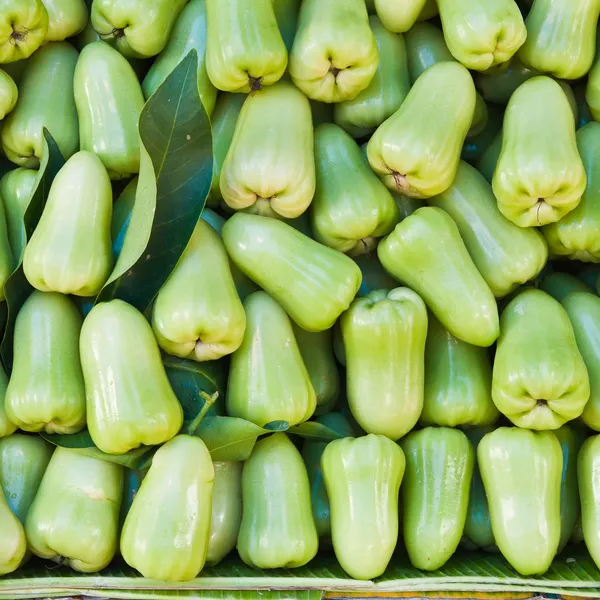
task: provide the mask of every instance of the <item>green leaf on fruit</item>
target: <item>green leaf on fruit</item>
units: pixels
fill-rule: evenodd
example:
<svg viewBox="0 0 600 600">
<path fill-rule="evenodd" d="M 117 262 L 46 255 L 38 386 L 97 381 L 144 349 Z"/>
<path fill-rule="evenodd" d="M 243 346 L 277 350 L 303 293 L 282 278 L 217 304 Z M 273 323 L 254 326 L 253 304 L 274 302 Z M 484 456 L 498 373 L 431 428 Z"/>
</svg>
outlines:
<svg viewBox="0 0 600 600">
<path fill-rule="evenodd" d="M 118 298 L 128 302 L 143 312 L 149 305 L 176 265 L 188 242 L 202 211 L 211 185 L 213 160 L 210 121 L 200 100 L 197 85 L 197 70 L 198 58 L 196 50 L 191 50 L 149 99 L 141 112 L 139 126 L 141 158 L 139 178 L 131 217 L 114 270 L 97 298 L 97 302 Z"/>
<path fill-rule="evenodd" d="M 44 149 L 36 183 L 23 218 L 23 224 L 25 231 L 24 239 L 29 239 L 32 235 L 42 214 L 49 192 L 52 181 L 65 162 L 58 146 L 48 130 L 44 127 Z M 12 368 L 13 354 L 13 341 L 15 320 L 20 309 L 33 290 L 25 276 L 22 266 L 24 251 L 24 246 L 20 251 L 16 267 L 4 285 L 4 292 L 6 300 L 6 322 L 0 347 L 0 355 L 5 368 L 9 374 Z"/>
<path fill-rule="evenodd" d="M 307 421 L 300 424 L 289 428 L 288 433 L 300 436 L 315 441 L 330 441 L 346 437 L 321 423 L 314 421 Z"/>
</svg>

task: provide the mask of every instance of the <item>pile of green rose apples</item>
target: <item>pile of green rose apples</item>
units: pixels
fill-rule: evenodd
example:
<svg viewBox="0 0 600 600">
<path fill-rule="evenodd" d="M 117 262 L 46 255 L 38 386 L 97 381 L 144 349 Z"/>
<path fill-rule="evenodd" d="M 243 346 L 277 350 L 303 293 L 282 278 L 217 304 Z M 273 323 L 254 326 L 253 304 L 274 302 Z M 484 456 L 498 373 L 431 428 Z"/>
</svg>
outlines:
<svg viewBox="0 0 600 600">
<path fill-rule="evenodd" d="M 21 306 L 15 319 L 9 301 L 6 334 L 13 356 L 0 371 L 0 572 L 9 574 L 35 555 L 88 573 L 104 569 L 117 554 L 146 578 L 188 581 L 235 550 L 246 564 L 264 569 L 301 566 L 332 549 L 345 573 L 356 579 L 378 578 L 392 561 L 408 561 L 424 571 L 442 567 L 460 546 L 500 553 L 522 575 L 542 574 L 568 545 L 583 542 L 600 567 L 600 414 L 600 300 L 596 288 L 600 259 L 600 122 L 600 54 L 596 52 L 599 0 L 0 0 L 0 139 L 6 173 L 0 179 L 0 289 L 21 276 Z M 143 194 L 136 187 L 144 161 L 138 129 L 142 108 L 191 50 L 197 52 L 197 107 L 212 118 L 213 175 L 205 209 L 173 270 L 160 281 L 145 313 L 115 294 L 100 297 L 121 249 L 116 240 Z M 217 360 L 229 370 L 226 388 L 206 399 L 205 409 L 264 428 L 245 461 L 215 461 L 204 435 L 184 426 L 184 411 L 162 363 L 170 355 L 196 365 Z M 27 208 L 46 183 L 50 151 L 46 129 L 66 160 L 51 182 L 41 217 L 32 229 Z M 45 440 L 50 434 L 79 435 L 87 429 L 97 454 Z M 118 459 L 151 447 L 151 463 L 138 473 L 125 468 Z M 124 479 L 139 481 L 128 501 Z M 299 437 L 305 431 L 328 431 L 328 436 Z M 206 198 L 191 199 L 199 212 Z"/>
</svg>

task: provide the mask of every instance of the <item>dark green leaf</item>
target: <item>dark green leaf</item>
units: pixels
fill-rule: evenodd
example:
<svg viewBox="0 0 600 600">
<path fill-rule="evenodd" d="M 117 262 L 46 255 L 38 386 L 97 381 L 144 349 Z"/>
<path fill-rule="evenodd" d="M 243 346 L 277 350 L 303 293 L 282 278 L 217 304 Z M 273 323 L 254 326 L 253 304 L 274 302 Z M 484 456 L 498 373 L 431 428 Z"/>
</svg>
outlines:
<svg viewBox="0 0 600 600">
<path fill-rule="evenodd" d="M 264 425 L 264 429 L 270 432 L 280 432 L 287 431 L 289 427 L 289 422 L 281 420 L 276 420 L 278 421 L 273 421 L 268 423 Z"/>
<path fill-rule="evenodd" d="M 187 244 L 200 215 L 210 188 L 212 176 L 212 142 L 209 119 L 200 100 L 197 87 L 197 51 L 192 49 L 150 98 L 142 110 L 139 125 L 141 148 L 140 172 L 133 212 L 116 266 L 96 301 L 104 301 L 115 297 L 126 301 L 144 312 L 175 266 Z"/>
<path fill-rule="evenodd" d="M 309 439 L 321 441 L 329 441 L 343 438 L 343 435 L 324 425 L 315 421 L 308 421 L 289 428 L 288 433 L 297 435 Z"/>
<path fill-rule="evenodd" d="M 44 128 L 44 149 L 37 180 L 23 219 L 25 229 L 26 239 L 30 238 L 42 214 L 53 179 L 65 162 L 58 146 L 46 128 Z M 7 307 L 6 325 L 0 347 L 0 354 L 4 365 L 8 373 L 12 369 L 14 324 L 19 310 L 33 289 L 25 277 L 22 266 L 24 248 L 22 248 L 17 267 L 5 283 L 4 290 Z"/>
<path fill-rule="evenodd" d="M 112 455 L 104 453 L 96 447 L 87 429 L 85 429 L 77 433 L 66 435 L 40 433 L 41 437 L 54 445 L 72 450 L 86 456 L 118 464 L 132 469 L 136 469 L 146 455 L 154 450 L 154 447 L 143 446 L 121 455 Z"/>
</svg>

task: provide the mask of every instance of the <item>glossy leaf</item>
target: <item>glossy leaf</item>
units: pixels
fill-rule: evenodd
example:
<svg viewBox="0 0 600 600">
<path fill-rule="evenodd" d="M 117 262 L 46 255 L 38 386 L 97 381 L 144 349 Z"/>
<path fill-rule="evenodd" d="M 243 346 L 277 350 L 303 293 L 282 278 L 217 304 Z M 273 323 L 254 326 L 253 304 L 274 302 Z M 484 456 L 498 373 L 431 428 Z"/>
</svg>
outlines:
<svg viewBox="0 0 600 600">
<path fill-rule="evenodd" d="M 197 53 L 192 49 L 145 104 L 140 117 L 139 132 L 141 143 L 141 161 L 139 178 L 132 215 L 116 265 L 105 286 L 98 296 L 97 301 L 104 301 L 114 298 L 125 300 L 142 311 L 147 308 L 178 261 L 189 240 L 202 210 L 211 185 L 212 173 L 212 141 L 209 119 L 200 100 L 197 88 Z"/>
<path fill-rule="evenodd" d="M 323 424 L 315 421 L 308 421 L 289 428 L 288 433 L 297 435 L 304 438 L 310 439 L 314 441 L 329 441 L 343 438 L 344 436 Z"/>
</svg>

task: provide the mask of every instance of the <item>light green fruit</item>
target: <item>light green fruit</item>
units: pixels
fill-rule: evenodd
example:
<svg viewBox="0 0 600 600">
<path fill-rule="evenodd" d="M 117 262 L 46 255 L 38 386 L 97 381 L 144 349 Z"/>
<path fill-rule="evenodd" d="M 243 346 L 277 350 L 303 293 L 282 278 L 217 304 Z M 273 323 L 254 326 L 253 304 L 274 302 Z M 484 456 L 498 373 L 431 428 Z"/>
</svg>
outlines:
<svg viewBox="0 0 600 600">
<path fill-rule="evenodd" d="M 4 438 L 14 433 L 17 429 L 17 425 L 10 421 L 6 413 L 5 402 L 6 391 L 8 384 L 8 377 L 3 367 L 0 366 L 0 438 Z"/>
<path fill-rule="evenodd" d="M 311 99 L 330 103 L 351 100 L 368 87 L 377 70 L 379 58 L 379 53 L 375 37 L 369 25 L 369 19 L 364 0 L 304 0 L 301 6 L 296 35 L 290 55 L 289 72 L 294 83 Z"/>
<path fill-rule="evenodd" d="M 64 158 L 67 159 L 77 151 L 79 142 L 79 128 L 74 98 L 73 78 L 79 54 L 68 42 L 51 42 L 46 44 L 28 60 L 19 89 L 19 98 L 13 111 L 8 115 L 3 124 L 1 136 L 3 150 L 11 161 L 20 166 L 37 169 L 39 167 L 44 145 L 43 136 L 43 127 L 47 128 L 59 147 Z"/>
<path fill-rule="evenodd" d="M 57 447 L 45 472 L 36 496 L 27 515 L 25 525 L 29 550 L 42 558 L 66 564 L 78 572 L 89 573 L 100 571 L 111 562 L 117 547 L 119 511 L 122 496 L 123 466 L 83 455 L 73 450 Z"/>
<path fill-rule="evenodd" d="M 110 231 L 113 199 L 110 179 L 103 164 L 95 154 L 81 150 L 69 159 L 54 178 L 43 213 L 25 249 L 23 264 L 24 273 L 33 287 L 45 292 L 51 291 L 82 296 L 95 296 L 101 289 L 112 270 L 112 261 Z"/>
<path fill-rule="evenodd" d="M 378 128 L 369 141 L 367 148 L 368 159 L 371 166 L 389 188 L 416 198 L 426 198 L 441 193 L 451 185 L 458 167 L 462 146 L 473 119 L 476 99 L 475 89 L 471 75 L 461 64 L 453 62 L 442 62 L 432 66 L 423 73 L 414 84 L 400 108 Z"/>
<path fill-rule="evenodd" d="M 99 41 L 85 46 L 82 51 L 75 72 L 74 80 L 75 100 L 79 117 L 81 149 L 93 152 L 100 158 L 106 168 L 111 179 L 120 179 L 127 178 L 139 172 L 140 164 L 140 155 L 138 123 L 144 100 L 140 84 L 133 68 L 123 56 L 106 43 Z"/>
<path fill-rule="evenodd" d="M 188 0 L 106 0 L 93 0 L 90 18 L 93 26 L 103 40 L 114 44 L 120 53 L 131 58 L 153 57 L 163 50 L 168 40 L 174 24 L 179 14 Z"/>
<path fill-rule="evenodd" d="M 271 0 L 229 0 L 225 2 L 218 0 L 206 0 L 208 27 L 206 47 L 206 64 L 209 77 L 215 87 L 223 91 L 247 93 L 271 85 L 280 79 L 287 67 L 288 53 L 280 32 Z"/>
<path fill-rule="evenodd" d="M 575 134 L 575 122 L 570 105 L 561 87 L 549 77 L 539 76 L 524 82 L 511 97 L 505 115 L 502 136 L 502 147 L 493 177 L 492 184 L 500 211 L 510 220 L 521 227 L 539 226 L 556 222 L 578 205 L 586 186 L 586 173 L 577 149 Z"/>
<path fill-rule="evenodd" d="M 589 123 L 577 131 L 576 136 L 578 150 L 585 169 L 587 183 L 586 188 L 577 207 L 563 217 L 557 222 L 544 226 L 543 232 L 548 244 L 550 252 L 556 256 L 565 256 L 569 259 L 595 263 L 600 262 L 600 124 L 594 121 Z"/>
<path fill-rule="evenodd" d="M 301 567 L 314 558 L 318 549 L 318 537 L 311 510 L 309 479 L 300 453 L 284 433 L 276 433 L 256 443 L 250 457 L 245 461 L 242 474 L 242 520 L 237 545 L 237 549 L 241 559 L 250 566 L 263 569 Z"/>
<path fill-rule="evenodd" d="M 7 172 L 0 180 L 0 196 L 4 204 L 9 242 L 15 262 L 20 261 L 26 242 L 26 236 L 23 218 L 31 197 L 38 175 L 36 170 L 20 167 Z"/>
<path fill-rule="evenodd" d="M 82 319 L 74 303 L 67 297 L 60 294 L 34 291 L 24 303 L 17 316 L 14 335 L 14 363 L 5 398 L 5 407 L 8 418 L 21 429 L 26 431 L 69 434 L 82 430 L 86 422 L 85 392 L 79 353 L 79 337 L 82 324 Z"/>
<path fill-rule="evenodd" d="M 7 502 L 3 492 L 0 491 L 0 527 L 2 531 L 2 536 L 0 536 L 0 576 L 13 572 L 19 567 L 23 560 L 27 549 L 27 542 L 24 530 L 22 525 L 18 519 L 12 512 Z"/>
<path fill-rule="evenodd" d="M 5 118 L 7 114 L 13 110 L 16 104 L 18 97 L 18 89 L 16 83 L 6 71 L 0 69 L 0 120 Z"/>
<path fill-rule="evenodd" d="M 437 0 L 438 7 L 446 41 L 452 54 L 467 68 L 482 71 L 507 61 L 518 51 L 525 41 L 527 32 L 520 10 L 514 0 Z"/>
<path fill-rule="evenodd" d="M 41 0 L 48 13 L 48 30 L 44 41 L 62 41 L 78 34 L 84 29 L 88 20 L 88 11 L 85 0 Z"/>
<path fill-rule="evenodd" d="M 287 421 L 291 426 L 304 422 L 312 416 L 316 407 L 316 395 L 308 372 L 297 344 L 290 319 L 276 301 L 265 292 L 260 291 L 249 295 L 244 304 L 247 321 L 246 331 L 240 348 L 232 355 L 227 388 L 227 413 L 231 416 L 245 419 L 261 426 L 274 421 Z"/>
<path fill-rule="evenodd" d="M 0 301 L 5 299 L 4 285 L 10 276 L 13 270 L 16 266 L 16 260 L 13 254 L 9 241 L 7 220 L 3 203 L 0 203 Z"/>
<path fill-rule="evenodd" d="M 191 0 L 183 9 L 176 21 L 166 46 L 155 59 L 141 85 L 146 98 L 150 97 L 182 59 L 193 49 L 197 50 L 198 60 L 197 75 L 198 91 L 206 112 L 210 116 L 215 106 L 217 91 L 209 79 L 206 64 L 206 47 L 207 27 L 206 0 Z"/>
<path fill-rule="evenodd" d="M 187 435 L 178 435 L 158 449 L 134 499 L 123 526 L 120 545 L 121 553 L 126 562 L 148 579 L 173 582 L 188 581 L 196 577 L 203 567 L 206 559 L 209 542 L 213 485 L 215 474 L 208 448 L 200 438 Z"/>
<path fill-rule="evenodd" d="M 531 228 L 526 229 L 518 227 L 501 214 L 491 187 L 485 179 L 473 166 L 461 161 L 453 184 L 443 193 L 430 199 L 429 204 L 444 210 L 452 217 L 475 265 L 496 297 L 503 297 L 522 284 L 536 277 L 545 265 L 548 257 L 548 249 L 543 237 L 538 231 Z"/>
<path fill-rule="evenodd" d="M 519 56 L 524 64 L 541 72 L 545 72 L 563 79 L 577 79 L 585 75 L 591 67 L 596 48 L 596 29 L 600 12 L 600 0 L 579 0 L 566 2 L 562 0 L 535 0 L 525 22 L 527 29 L 527 40 L 519 52 Z"/>
<path fill-rule="evenodd" d="M 524 65 L 517 54 L 506 64 L 502 64 L 485 72 L 477 74 L 476 79 L 476 84 L 483 97 L 487 101 L 502 104 L 507 104 L 514 91 L 524 82 L 539 74 L 538 72 Z"/>
<path fill-rule="evenodd" d="M 44 43 L 48 30 L 49 22 L 48 13 L 41 0 L 1 0 L 0 5 L 0 63 L 10 63 L 27 58 Z"/>
<path fill-rule="evenodd" d="M 367 88 L 363 90 L 353 99 L 340 102 L 334 104 L 334 121 L 342 127 L 355 138 L 363 137 L 371 134 L 377 127 L 397 110 L 404 100 L 410 88 L 407 59 L 406 46 L 402 35 L 397 35 L 387 30 L 376 16 L 370 16 L 369 21 L 376 40 L 379 56 L 379 61 L 376 73 Z"/>
<path fill-rule="evenodd" d="M 370 252 L 377 244 L 379 238 L 389 233 L 399 220 L 398 208 L 391 194 L 370 168 L 357 144 L 342 128 L 333 124 L 322 124 L 315 129 L 316 190 L 310 209 L 312 228 L 316 240 L 330 247 L 353 256 Z"/>
<path fill-rule="evenodd" d="M 297 218 L 308 208 L 315 190 L 315 171 L 313 149 L 313 131 L 310 104 L 304 95 L 289 82 L 283 81 L 251 94 L 242 106 L 231 143 L 222 167 L 220 178 L 220 190 L 225 203 L 234 210 L 242 210 L 274 217 Z"/>
<path fill-rule="evenodd" d="M 240 269 L 279 303 L 297 325 L 308 331 L 322 331 L 331 328 L 341 313 L 349 307 L 361 284 L 361 271 L 351 258 L 337 251 L 322 245 L 281 221 L 261 216 L 237 213 L 228 220 L 223 228 L 223 240 L 229 256 Z"/>
<path fill-rule="evenodd" d="M 80 341 L 81 363 L 85 381 L 88 428 L 95 444 L 104 452 L 111 454 L 123 454 L 142 445 L 156 445 L 167 441 L 177 434 L 182 426 L 183 416 L 182 408 L 169 383 L 151 326 L 136 308 L 120 300 L 114 300 L 95 305 L 85 319 L 81 332 Z"/>
<path fill-rule="evenodd" d="M 579 493 L 581 501 L 581 527 L 586 547 L 596 565 L 600 564 L 600 472 L 600 436 L 596 435 L 586 439 L 579 452 L 577 469 Z"/>
<path fill-rule="evenodd" d="M 153 305 L 152 325 L 159 344 L 163 350 L 169 354 L 198 361 L 215 360 L 237 350 L 242 342 L 246 321 L 244 310 L 236 290 L 229 266 L 229 259 L 219 236 L 208 223 L 200 218 L 185 250 L 171 274 L 160 290 Z"/>
<path fill-rule="evenodd" d="M 499 338 L 493 368 L 492 397 L 498 409 L 517 426 L 538 430 L 553 430 L 581 415 L 590 396 L 590 387 L 588 374 L 583 358 L 578 349 L 573 329 L 567 313 L 557 300 L 539 289 L 530 289 L 521 293 L 511 301 L 502 313 Z"/>
<path fill-rule="evenodd" d="M 398 0 L 374 0 L 374 5 L 378 16 L 385 28 L 394 33 L 403 33 L 409 31 L 414 25 L 419 18 L 428 0 L 404 0 L 399 2 Z"/>
<path fill-rule="evenodd" d="M 395 441 L 407 433 L 416 425 L 423 407 L 425 342 L 427 333 L 427 311 L 423 300 L 409 288 L 396 288 L 392 290 L 376 290 L 364 297 L 356 299 L 340 319 L 341 331 L 346 356 L 346 394 L 352 414 L 360 426 L 368 433 L 384 435 Z"/>
</svg>

